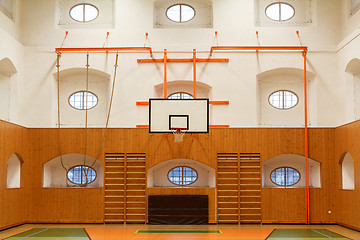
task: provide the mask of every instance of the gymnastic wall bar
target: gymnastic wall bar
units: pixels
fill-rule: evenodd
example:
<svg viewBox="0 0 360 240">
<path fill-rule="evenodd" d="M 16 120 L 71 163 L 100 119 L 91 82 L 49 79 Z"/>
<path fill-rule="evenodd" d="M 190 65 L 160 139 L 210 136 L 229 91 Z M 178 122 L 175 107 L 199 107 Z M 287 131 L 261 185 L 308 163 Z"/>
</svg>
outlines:
<svg viewBox="0 0 360 240">
<path fill-rule="evenodd" d="M 55 48 L 55 52 L 57 53 L 68 52 L 112 52 L 131 51 L 147 51 L 149 52 L 151 57 L 152 57 L 152 48 L 150 47 L 99 47 L 97 48 Z"/>
<path fill-rule="evenodd" d="M 231 50 L 244 51 L 281 51 L 279 50 L 288 51 L 307 51 L 308 49 L 308 47 L 302 46 L 212 46 L 210 52 L 210 56 L 212 56 L 212 53 L 215 51 Z"/>
</svg>

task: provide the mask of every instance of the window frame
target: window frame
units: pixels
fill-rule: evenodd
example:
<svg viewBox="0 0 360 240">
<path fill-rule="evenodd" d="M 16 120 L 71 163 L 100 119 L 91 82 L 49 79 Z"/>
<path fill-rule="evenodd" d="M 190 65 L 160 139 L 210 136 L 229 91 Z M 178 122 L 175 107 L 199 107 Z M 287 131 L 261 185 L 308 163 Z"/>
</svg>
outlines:
<svg viewBox="0 0 360 240">
<path fill-rule="evenodd" d="M 94 168 L 87 165 L 83 165 L 83 164 L 81 165 L 77 165 L 73 166 L 67 171 L 66 176 L 67 180 L 71 183 L 79 186 L 84 186 L 88 185 L 92 183 L 97 179 L 98 175 L 97 171 Z M 70 180 L 68 176 L 68 172 L 69 173 L 71 169 L 73 169 L 77 167 L 81 167 L 81 179 L 82 181 L 83 174 L 82 176 L 83 172 L 82 170 L 84 166 L 92 169 L 95 173 L 96 174 L 94 179 L 90 182 L 86 183 L 76 183 Z"/>
<path fill-rule="evenodd" d="M 268 100 L 269 105 L 276 109 L 281 110 L 289 110 L 296 107 L 299 103 L 299 99 L 300 99 L 298 95 L 294 92 L 293 91 L 284 89 L 279 89 L 281 90 L 277 90 L 273 92 L 269 95 Z M 270 101 L 270 97 L 275 93 L 277 92 L 282 92 L 283 95 L 283 108 L 279 108 L 274 106 L 275 105 L 272 105 Z M 285 104 L 284 103 L 285 103 L 285 99 L 284 94 L 285 90 L 287 92 L 289 92 L 293 94 L 297 97 L 297 101 L 295 105 L 289 108 L 284 108 Z"/>
<path fill-rule="evenodd" d="M 271 20 L 277 22 L 285 22 L 290 20 L 295 17 L 296 11 L 295 7 L 288 3 L 284 2 L 273 2 L 271 3 L 265 7 L 265 16 Z M 281 20 L 281 4 L 287 5 L 291 7 L 294 10 L 294 14 L 289 18 L 285 20 Z M 266 12 L 267 12 L 267 9 L 271 6 L 276 4 L 279 4 L 279 20 L 274 19 L 269 17 Z"/>
<path fill-rule="evenodd" d="M 181 24 L 183 23 L 187 23 L 194 19 L 196 15 L 196 11 L 195 8 L 188 4 L 182 3 L 178 3 L 174 4 L 170 6 L 166 9 L 165 14 L 166 18 L 173 22 Z M 194 16 L 190 19 L 186 21 L 181 21 L 181 7 L 182 5 L 190 7 L 194 12 Z M 172 7 L 176 6 L 179 5 L 180 7 L 180 21 L 176 21 L 169 18 L 167 12 L 168 14 L 168 10 Z"/>
<path fill-rule="evenodd" d="M 181 165 L 179 166 L 177 166 L 170 169 L 167 174 L 167 179 L 168 177 L 169 182 L 178 186 L 188 186 L 195 183 L 198 179 L 198 175 L 199 176 L 197 171 L 193 168 L 189 166 Z M 183 183 L 184 181 L 184 169 L 185 167 L 190 169 L 194 171 L 196 174 L 196 179 L 192 182 L 187 184 L 179 184 L 175 183 L 172 181 L 170 179 L 169 175 L 171 171 L 177 168 L 178 168 L 180 167 L 182 171 L 182 175 L 181 182 Z"/>
<path fill-rule="evenodd" d="M 71 93 L 69 97 L 68 98 L 68 102 L 71 107 L 77 110 L 90 110 L 94 108 L 98 105 L 99 101 L 99 97 L 93 92 L 84 90 L 79 90 L 81 91 L 78 91 Z M 85 93 L 87 92 L 92 94 L 97 98 L 97 102 L 96 103 L 93 107 L 89 108 L 77 108 L 73 106 L 70 102 L 70 100 L 71 96 L 72 96 L 77 93 L 78 93 L 81 92 Z M 85 106 L 85 103 L 84 98 L 85 100 L 84 93 L 82 98 L 83 102 L 83 106 Z"/>
<path fill-rule="evenodd" d="M 176 94 L 180 94 L 180 98 L 178 99 L 189 99 L 187 98 L 182 98 L 182 94 L 186 94 L 192 97 L 192 99 L 194 99 L 193 95 L 186 92 L 176 92 L 169 94 L 167 97 L 167 99 L 171 99 L 168 97 L 172 97 L 171 96 Z"/>
<path fill-rule="evenodd" d="M 88 3 L 78 3 L 80 4 L 76 4 L 71 7 L 69 11 L 69 15 L 71 19 L 79 23 L 89 23 L 95 20 L 99 17 L 100 13 L 100 11 L 98 7 L 92 4 Z M 88 5 L 94 7 L 97 11 L 97 16 L 93 19 L 89 21 L 85 21 L 85 6 Z M 73 9 L 78 6 L 81 6 L 79 5 L 84 5 L 83 10 L 83 21 L 80 21 L 73 18 L 71 14 L 72 9 Z"/>
<path fill-rule="evenodd" d="M 283 167 L 278 167 L 272 170 L 269 176 L 270 176 L 270 178 L 271 182 L 280 187 L 286 188 L 284 187 L 290 187 L 295 185 L 300 182 L 301 178 L 301 173 L 296 168 L 287 166 L 281 166 Z M 295 170 L 297 173 L 298 171 L 299 176 L 299 180 L 293 184 L 289 185 L 286 185 L 286 168 L 289 168 Z M 285 168 L 284 175 L 285 185 L 281 185 L 273 181 L 271 176 L 273 172 L 279 169 L 282 169 L 280 168 Z"/>
</svg>

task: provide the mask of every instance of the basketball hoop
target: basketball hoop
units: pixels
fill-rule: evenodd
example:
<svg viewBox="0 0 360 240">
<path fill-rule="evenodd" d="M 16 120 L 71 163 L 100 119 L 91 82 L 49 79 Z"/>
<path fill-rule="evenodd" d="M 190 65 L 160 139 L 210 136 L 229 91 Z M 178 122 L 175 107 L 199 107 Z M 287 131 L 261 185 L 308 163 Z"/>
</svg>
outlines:
<svg viewBox="0 0 360 240">
<path fill-rule="evenodd" d="M 183 141 L 183 137 L 187 130 L 186 128 L 171 128 L 172 133 L 173 131 L 174 138 L 174 142 L 181 142 Z"/>
</svg>

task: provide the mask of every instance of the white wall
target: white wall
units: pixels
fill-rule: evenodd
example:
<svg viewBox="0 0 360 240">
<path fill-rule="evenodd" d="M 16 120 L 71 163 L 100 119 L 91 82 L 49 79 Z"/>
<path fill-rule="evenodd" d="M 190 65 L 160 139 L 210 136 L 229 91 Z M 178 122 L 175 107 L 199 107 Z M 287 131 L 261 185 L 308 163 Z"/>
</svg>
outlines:
<svg viewBox="0 0 360 240">
<path fill-rule="evenodd" d="M 21 169 L 22 161 L 18 158 L 17 154 L 12 154 L 7 163 L 7 188 L 20 188 L 21 186 Z"/>
<path fill-rule="evenodd" d="M 353 190 L 355 189 L 354 169 L 354 160 L 351 155 L 350 153 L 346 153 L 342 161 L 342 189 Z"/>
<path fill-rule="evenodd" d="M 54 79 L 56 55 L 53 48 L 61 46 L 66 30 L 70 31 L 63 47 L 101 47 L 105 40 L 106 32 L 110 32 L 108 46 L 143 46 L 145 41 L 145 32 L 149 33 L 147 44 L 153 48 L 155 58 L 163 58 L 163 49 L 168 49 L 168 58 L 192 58 L 192 49 L 197 49 L 199 57 L 205 58 L 209 56 L 209 47 L 217 42 L 221 45 L 258 45 L 255 32 L 259 30 L 259 42 L 265 46 L 279 46 L 299 45 L 299 40 L 295 33 L 299 29 L 302 43 L 309 47 L 307 63 L 308 71 L 313 73 L 314 77 L 309 84 L 309 121 L 312 126 L 336 126 L 354 119 L 354 107 L 350 111 L 348 106 L 354 101 L 349 99 L 354 88 L 344 72 L 345 66 L 355 56 L 359 46 L 357 38 L 336 54 L 343 41 L 354 35 L 360 22 L 358 11 L 352 17 L 345 17 L 346 7 L 345 1 L 331 0 L 316 0 L 308 1 L 312 21 L 305 24 L 273 24 L 257 25 L 256 20 L 263 9 L 256 9 L 258 5 L 252 0 L 213 0 L 213 28 L 153 28 L 153 1 L 135 0 L 114 0 L 114 9 L 106 8 L 106 3 L 100 10 L 102 14 L 113 14 L 112 24 L 59 24 L 61 15 L 60 2 L 56 0 L 18 0 L 14 22 L 8 18 L 0 29 L 0 57 L 10 57 L 17 69 L 15 113 L 9 120 L 31 127 L 56 127 L 57 101 L 57 85 Z M 215 52 L 213 58 L 230 58 L 230 63 L 197 63 L 197 81 L 211 87 L 203 91 L 199 91 L 199 95 L 208 95 L 211 100 L 230 100 L 229 106 L 211 106 L 210 124 L 228 124 L 232 127 L 244 127 L 259 126 L 260 119 L 258 94 L 260 86 L 257 80 L 257 75 L 266 71 L 279 68 L 292 68 L 303 69 L 303 60 L 300 53 L 289 53 Z M 110 127 L 134 127 L 138 124 L 148 124 L 148 107 L 136 106 L 135 102 L 162 95 L 159 86 L 163 81 L 163 64 L 137 64 L 137 58 L 149 58 L 149 53 L 120 53 L 114 100 L 110 122 Z M 115 53 L 90 53 L 91 68 L 109 74 L 111 82 L 113 77 Z M 168 63 L 168 82 L 192 81 L 192 63 Z M 86 53 L 63 53 L 61 59 L 61 69 L 76 68 L 84 68 L 86 61 Z M 280 124 L 284 126 L 300 125 L 301 121 L 294 123 L 291 119 Z M 218 39 L 214 39 L 214 31 L 218 31 Z M 96 127 L 102 125 L 97 121 Z"/>
</svg>

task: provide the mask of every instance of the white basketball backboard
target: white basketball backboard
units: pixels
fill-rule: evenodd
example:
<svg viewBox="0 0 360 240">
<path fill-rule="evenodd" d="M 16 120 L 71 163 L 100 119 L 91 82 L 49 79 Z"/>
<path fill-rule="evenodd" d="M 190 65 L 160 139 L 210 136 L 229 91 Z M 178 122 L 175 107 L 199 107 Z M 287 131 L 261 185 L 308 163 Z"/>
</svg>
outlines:
<svg viewBox="0 0 360 240">
<path fill-rule="evenodd" d="M 149 99 L 149 133 L 170 133 L 173 131 L 171 129 L 177 128 L 186 129 L 186 132 L 191 133 L 209 133 L 209 99 Z"/>
</svg>

